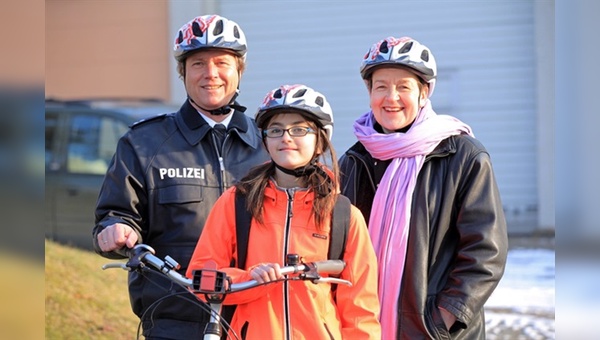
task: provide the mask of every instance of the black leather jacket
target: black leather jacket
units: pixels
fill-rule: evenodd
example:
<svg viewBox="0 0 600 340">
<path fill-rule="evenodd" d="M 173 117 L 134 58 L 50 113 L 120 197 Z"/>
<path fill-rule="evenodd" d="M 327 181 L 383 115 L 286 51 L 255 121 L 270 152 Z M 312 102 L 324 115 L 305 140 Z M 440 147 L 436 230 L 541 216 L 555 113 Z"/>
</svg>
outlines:
<svg viewBox="0 0 600 340">
<path fill-rule="evenodd" d="M 103 228 L 115 223 L 123 223 L 133 227 L 139 236 L 139 242 L 152 246 L 159 257 L 170 256 L 182 266 L 180 273 L 184 274 L 210 210 L 217 199 L 226 188 L 245 175 L 250 168 L 268 160 L 268 155 L 263 147 L 259 131 L 251 118 L 238 111 L 234 111 L 221 152 L 216 149 L 211 128 L 187 100 L 177 113 L 167 114 L 136 123 L 120 140 L 101 189 L 95 213 L 96 225 L 93 231 L 93 242 L 97 253 L 108 258 L 123 258 L 116 252 L 102 253 L 98 247 L 96 236 Z M 190 294 L 171 297 L 164 300 L 157 306 L 150 306 L 173 291 L 182 290 L 160 275 L 141 276 L 132 272 L 129 277 L 129 290 L 132 309 L 144 322 L 144 335 L 157 337 L 168 336 L 179 339 L 200 338 L 208 315 L 194 304 L 183 300 Z"/>
<path fill-rule="evenodd" d="M 413 197 L 407 255 L 398 307 L 398 339 L 485 339 L 484 304 L 497 285 L 504 272 L 508 244 L 505 218 L 489 155 L 483 146 L 475 139 L 465 135 L 451 137 L 441 142 L 433 152 L 428 155 L 418 177 Z M 363 213 L 368 221 L 378 180 L 374 170 L 382 164 L 373 158 L 359 141 L 341 157 L 342 191 Z M 446 309 L 457 317 L 457 321 L 449 332 L 446 328 L 439 312 L 438 306 Z M 384 168 L 390 162 L 384 162 Z"/>
</svg>

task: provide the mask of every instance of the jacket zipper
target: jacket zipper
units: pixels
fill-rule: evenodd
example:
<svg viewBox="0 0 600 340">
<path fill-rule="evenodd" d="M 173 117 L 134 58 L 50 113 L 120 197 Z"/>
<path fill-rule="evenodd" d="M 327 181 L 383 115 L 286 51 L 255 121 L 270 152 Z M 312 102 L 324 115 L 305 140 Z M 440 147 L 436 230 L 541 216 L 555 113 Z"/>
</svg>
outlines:
<svg viewBox="0 0 600 340">
<path fill-rule="evenodd" d="M 358 162 L 362 163 L 364 169 L 371 184 L 374 191 L 377 189 L 377 185 L 375 184 L 374 179 L 370 172 L 370 168 L 365 160 L 358 154 L 353 152 L 354 153 L 349 153 L 349 157 L 354 159 L 354 164 L 355 170 L 354 168 L 355 175 L 353 176 L 354 178 L 354 189 L 358 188 L 358 175 L 356 174 L 358 170 Z M 354 192 L 354 201 L 358 197 L 358 193 Z"/>
<path fill-rule="evenodd" d="M 222 179 L 220 184 L 221 186 L 221 194 L 223 194 L 225 190 L 225 188 L 227 188 L 225 168 L 223 156 L 219 156 L 219 163 L 221 175 L 221 179 Z"/>
<path fill-rule="evenodd" d="M 283 251 L 284 265 L 287 259 L 287 254 L 289 250 L 289 244 L 291 228 L 291 220 L 293 216 L 293 201 L 295 189 L 291 188 L 292 189 L 286 189 L 286 193 L 288 197 L 287 211 L 286 216 L 284 235 L 284 244 Z M 290 317 L 289 294 L 289 286 L 288 281 L 283 281 L 283 303 L 284 315 L 283 317 L 285 329 L 284 328 L 285 335 L 285 339 L 291 339 L 291 321 Z"/>
<path fill-rule="evenodd" d="M 221 177 L 220 186 L 220 194 L 224 193 L 224 192 L 228 186 L 226 177 L 225 164 L 224 165 L 223 150 L 225 149 L 225 145 L 228 139 L 229 139 L 229 135 L 227 132 L 226 134 L 220 151 L 216 146 L 217 144 L 216 138 L 213 133 L 213 136 L 212 134 L 213 142 L 218 158 L 220 170 Z"/>
</svg>

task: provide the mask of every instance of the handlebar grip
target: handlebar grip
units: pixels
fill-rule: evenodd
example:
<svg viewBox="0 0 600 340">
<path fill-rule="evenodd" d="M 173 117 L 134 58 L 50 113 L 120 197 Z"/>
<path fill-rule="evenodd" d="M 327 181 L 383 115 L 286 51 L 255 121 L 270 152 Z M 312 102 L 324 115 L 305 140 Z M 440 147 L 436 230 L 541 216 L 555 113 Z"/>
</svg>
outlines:
<svg viewBox="0 0 600 340">
<path fill-rule="evenodd" d="M 320 261 L 314 262 L 314 264 L 315 268 L 318 273 L 324 273 L 332 275 L 339 275 L 344 269 L 346 265 L 344 261 L 342 260 L 326 260 L 324 261 Z"/>
</svg>

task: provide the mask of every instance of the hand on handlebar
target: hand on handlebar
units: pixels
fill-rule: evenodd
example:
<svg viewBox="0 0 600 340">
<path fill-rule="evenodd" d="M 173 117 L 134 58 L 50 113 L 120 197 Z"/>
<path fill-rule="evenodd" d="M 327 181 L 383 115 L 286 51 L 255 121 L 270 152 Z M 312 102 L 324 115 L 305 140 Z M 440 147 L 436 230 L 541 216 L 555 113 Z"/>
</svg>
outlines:
<svg viewBox="0 0 600 340">
<path fill-rule="evenodd" d="M 163 260 L 155 256 L 155 252 L 153 248 L 145 244 L 137 244 L 131 250 L 126 252 L 130 260 L 126 263 L 112 263 L 104 265 L 102 269 L 115 268 L 122 268 L 130 271 L 143 269 L 147 265 L 158 270 L 180 285 L 191 289 L 194 293 L 209 294 L 223 294 L 245 290 L 263 284 L 280 280 L 309 280 L 315 283 L 334 283 L 352 286 L 352 283 L 344 279 L 333 277 L 321 277 L 321 273 L 332 275 L 339 275 L 343 270 L 346 264 L 341 260 L 329 260 L 305 263 L 292 264 L 282 267 L 276 263 L 264 263 L 256 265 L 250 269 L 252 280 L 243 282 L 230 284 L 229 280 L 224 272 L 216 270 L 216 263 L 209 261 L 203 269 L 193 270 L 193 278 L 188 278 L 177 271 L 180 267 L 176 261 L 168 256 Z"/>
<path fill-rule="evenodd" d="M 138 242 L 138 235 L 130 226 L 121 223 L 117 223 L 109 226 L 97 234 L 98 245 L 103 252 L 108 252 L 123 248 L 124 247 L 131 248 Z"/>
<path fill-rule="evenodd" d="M 283 275 L 281 272 L 281 268 L 279 264 L 275 263 L 263 263 L 255 266 L 249 271 L 252 277 L 257 283 L 261 284 L 282 279 Z"/>
</svg>

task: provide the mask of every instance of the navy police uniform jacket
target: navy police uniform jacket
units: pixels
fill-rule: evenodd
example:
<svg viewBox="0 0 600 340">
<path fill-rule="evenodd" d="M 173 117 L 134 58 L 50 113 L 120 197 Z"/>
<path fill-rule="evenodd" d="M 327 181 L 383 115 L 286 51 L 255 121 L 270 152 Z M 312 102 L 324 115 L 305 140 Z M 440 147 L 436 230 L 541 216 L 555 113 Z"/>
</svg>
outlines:
<svg viewBox="0 0 600 340">
<path fill-rule="evenodd" d="M 96 236 L 102 229 L 115 223 L 123 223 L 132 227 L 139 235 L 139 242 L 147 244 L 154 248 L 158 257 L 163 258 L 168 254 L 181 265 L 180 273 L 184 274 L 211 208 L 219 196 L 237 180 L 241 179 L 250 168 L 269 159 L 261 141 L 260 132 L 251 118 L 239 111 L 234 112 L 221 150 L 217 149 L 212 129 L 187 100 L 178 112 L 159 116 L 136 123 L 120 140 L 100 192 L 95 213 L 96 223 L 93 232 L 94 247 L 99 254 L 108 258 L 123 258 L 116 252 L 103 253 L 98 246 Z M 129 290 L 132 309 L 144 321 L 144 335 L 155 337 L 192 338 L 201 335 L 209 315 L 185 298 L 196 299 L 190 294 L 181 294 L 167 298 L 156 304 L 158 300 L 176 291 L 181 291 L 180 287 L 158 274 L 142 276 L 134 272 L 129 275 Z"/>
</svg>

